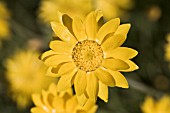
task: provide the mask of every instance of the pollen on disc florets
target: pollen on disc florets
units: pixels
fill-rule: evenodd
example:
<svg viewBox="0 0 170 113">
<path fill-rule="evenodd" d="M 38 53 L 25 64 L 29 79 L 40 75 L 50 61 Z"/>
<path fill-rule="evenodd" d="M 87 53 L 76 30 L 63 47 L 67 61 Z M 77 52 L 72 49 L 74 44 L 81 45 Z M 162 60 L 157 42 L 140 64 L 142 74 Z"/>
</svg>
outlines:
<svg viewBox="0 0 170 113">
<path fill-rule="evenodd" d="M 84 71 L 89 72 L 96 70 L 101 64 L 103 59 L 103 53 L 102 49 L 99 44 L 94 41 L 90 40 L 83 40 L 85 41 L 78 42 L 73 49 L 72 54 L 72 58 L 76 66 L 80 69 Z"/>
</svg>

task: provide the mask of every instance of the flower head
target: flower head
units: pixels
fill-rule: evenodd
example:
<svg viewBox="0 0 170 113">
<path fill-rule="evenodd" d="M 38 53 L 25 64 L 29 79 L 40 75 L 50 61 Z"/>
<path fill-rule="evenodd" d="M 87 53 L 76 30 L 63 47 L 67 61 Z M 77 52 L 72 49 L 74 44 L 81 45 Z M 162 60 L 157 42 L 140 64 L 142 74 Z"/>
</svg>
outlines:
<svg viewBox="0 0 170 113">
<path fill-rule="evenodd" d="M 10 16 L 9 17 L 9 13 L 4 3 L 2 2 L 0 2 L 0 26 L 1 24 L 0 31 L 0 41 L 2 38 L 6 38 L 10 33 L 9 32 L 9 27 L 8 20 Z"/>
<path fill-rule="evenodd" d="M 78 15 L 82 18 L 84 18 L 86 14 L 92 10 L 92 1 L 90 0 L 78 0 L 80 1 L 74 0 L 42 0 L 41 3 L 39 11 L 39 15 L 41 19 L 45 21 L 45 22 L 56 21 L 58 20 L 58 16 L 57 18 L 56 14 L 60 15 L 59 11 L 73 16 Z"/>
<path fill-rule="evenodd" d="M 145 101 L 144 102 L 141 107 L 141 108 L 143 112 L 144 113 L 170 113 L 170 107 L 169 109 L 170 103 L 170 97 L 166 95 L 164 96 L 160 99 L 161 100 L 156 101 L 151 97 L 150 96 L 146 97 Z"/>
<path fill-rule="evenodd" d="M 31 110 L 32 113 L 81 113 L 95 113 L 97 109 L 97 106 L 94 104 L 87 104 L 87 106 L 81 107 L 78 103 L 76 96 L 72 94 L 72 92 L 71 88 L 67 90 L 62 92 L 58 92 L 57 89 L 56 85 L 52 83 L 49 88 L 48 91 L 42 91 L 42 94 L 33 94 L 32 97 L 33 101 L 36 106 L 37 107 L 33 107 Z"/>
<path fill-rule="evenodd" d="M 46 22 L 54 21 L 58 21 L 60 19 L 55 15 L 60 15 L 59 11 L 60 12 L 73 16 L 75 16 L 79 15 L 80 18 L 83 19 L 85 18 L 86 14 L 95 9 L 97 9 L 102 10 L 106 18 L 107 19 L 119 17 L 127 17 L 128 11 L 126 11 L 132 9 L 133 5 L 133 0 L 78 0 L 80 1 L 74 0 L 41 0 L 41 2 L 39 12 L 39 17 Z"/>
<path fill-rule="evenodd" d="M 7 69 L 6 76 L 7 74 L 7 80 L 9 81 L 10 85 L 10 91 L 12 94 L 12 96 L 13 100 L 17 102 L 19 108 L 23 108 L 30 104 L 31 102 L 31 94 L 34 93 L 40 92 L 42 89 L 43 88 L 47 88 L 47 87 L 54 79 L 50 77 L 44 76 L 47 69 L 47 68 L 38 58 L 39 54 L 38 52 L 26 51 L 17 51 L 14 56 L 6 61 L 5 65 Z"/>
<path fill-rule="evenodd" d="M 55 33 L 61 40 L 55 40 L 51 41 L 49 45 L 52 49 L 42 54 L 41 59 L 49 67 L 48 72 L 49 75 L 60 78 L 57 87 L 58 91 L 62 91 L 68 89 L 74 84 L 75 91 L 80 105 L 84 105 L 89 99 L 95 102 L 97 97 L 98 96 L 106 102 L 108 101 L 108 86 L 113 87 L 115 86 L 124 88 L 128 88 L 128 83 L 124 76 L 119 72 L 127 72 L 137 70 L 138 66 L 130 60 L 137 55 L 137 51 L 133 49 L 125 47 L 120 47 L 124 42 L 126 40 L 127 34 L 130 28 L 130 24 L 126 24 L 120 25 L 120 20 L 117 18 L 111 20 L 104 24 L 101 24 L 102 19 L 102 12 L 98 11 L 94 11 L 89 13 L 86 18 L 84 22 L 78 17 L 71 18 L 67 16 L 61 17 L 65 20 L 69 20 L 71 21 L 53 22 L 51 24 L 52 28 Z"/>
</svg>

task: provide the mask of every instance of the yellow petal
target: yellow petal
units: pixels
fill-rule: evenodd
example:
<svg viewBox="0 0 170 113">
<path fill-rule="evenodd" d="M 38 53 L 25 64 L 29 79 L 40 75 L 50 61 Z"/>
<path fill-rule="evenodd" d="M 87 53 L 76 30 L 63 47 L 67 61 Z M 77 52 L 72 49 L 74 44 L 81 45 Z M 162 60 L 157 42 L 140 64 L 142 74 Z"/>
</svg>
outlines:
<svg viewBox="0 0 170 113">
<path fill-rule="evenodd" d="M 85 71 L 79 70 L 78 71 L 75 77 L 74 83 L 74 87 L 75 89 L 76 95 L 80 95 L 79 96 L 83 94 L 85 92 L 87 84 L 87 76 Z"/>
<path fill-rule="evenodd" d="M 45 59 L 44 63 L 48 66 L 50 66 L 55 67 L 61 63 L 72 61 L 72 60 L 71 56 L 63 54 L 59 55 L 54 55 L 49 57 Z"/>
<path fill-rule="evenodd" d="M 64 111 L 64 103 L 65 105 L 64 99 L 60 97 L 57 95 L 56 94 L 53 100 L 52 105 L 55 109 L 57 111 L 55 112 L 60 112 Z"/>
<path fill-rule="evenodd" d="M 119 87 L 125 88 L 129 88 L 129 87 L 128 83 L 126 79 L 120 72 L 116 71 L 110 71 L 112 70 L 109 71 L 110 73 L 113 77 L 116 83 L 116 86 Z"/>
<path fill-rule="evenodd" d="M 103 42 L 101 46 L 104 52 L 107 51 L 109 51 L 118 47 L 122 45 L 124 42 L 126 38 L 126 35 L 116 34 L 118 35 L 112 35 Z"/>
<path fill-rule="evenodd" d="M 129 72 L 139 69 L 139 68 L 133 61 L 129 60 L 124 60 L 124 62 L 126 62 L 129 66 L 130 68 L 129 69 L 121 70 L 119 71 L 125 72 Z"/>
<path fill-rule="evenodd" d="M 75 35 L 78 40 L 78 41 L 82 41 L 87 39 L 87 36 L 85 32 L 85 29 L 82 22 L 80 18 L 75 17 L 73 20 L 73 25 L 72 23 L 73 31 Z"/>
<path fill-rule="evenodd" d="M 97 23 L 99 21 L 102 16 L 103 18 L 103 12 L 100 10 L 96 10 L 95 12 L 96 18 Z"/>
<path fill-rule="evenodd" d="M 155 108 L 155 104 L 153 98 L 151 97 L 147 97 L 145 100 L 144 104 L 141 106 L 142 111 L 145 113 L 152 113 L 153 112 Z"/>
<path fill-rule="evenodd" d="M 65 101 L 72 97 L 73 96 L 73 92 L 72 88 L 69 88 L 63 91 L 59 92 L 59 96 L 63 98 Z"/>
<path fill-rule="evenodd" d="M 57 53 L 51 50 L 44 52 L 40 57 L 41 60 L 43 60 L 47 57 L 52 56 L 57 54 Z"/>
<path fill-rule="evenodd" d="M 96 101 L 95 101 L 90 98 L 89 97 L 86 103 L 82 108 L 82 110 L 86 111 L 90 111 L 88 110 L 91 109 L 95 106 Z M 91 111 L 90 113 L 92 113 Z"/>
<path fill-rule="evenodd" d="M 78 96 L 80 95 L 76 95 L 77 97 L 78 102 L 80 106 L 84 106 L 86 103 L 88 99 L 85 94 L 81 94 L 83 95 Z"/>
<path fill-rule="evenodd" d="M 52 106 L 50 104 L 48 96 L 49 96 L 49 93 L 43 90 L 42 91 L 42 97 L 44 104 L 47 108 L 51 110 L 52 108 Z"/>
<path fill-rule="evenodd" d="M 47 70 L 46 75 L 48 76 L 55 77 L 59 77 L 69 72 L 70 72 L 70 71 L 75 69 L 76 70 L 77 69 L 75 65 L 74 66 L 73 62 L 65 62 L 67 63 L 62 63 L 60 64 L 56 67 L 49 67 Z"/>
<path fill-rule="evenodd" d="M 130 24 L 123 24 L 119 26 L 115 33 L 115 36 L 117 34 L 121 34 L 126 35 L 128 33 L 131 26 Z"/>
<path fill-rule="evenodd" d="M 107 69 L 114 70 L 112 71 L 122 70 L 129 69 L 129 65 L 125 62 L 123 60 L 111 58 L 106 58 L 108 59 L 104 59 L 102 63 L 102 66 L 106 68 Z"/>
<path fill-rule="evenodd" d="M 42 98 L 41 95 L 37 94 L 32 94 L 32 99 L 35 105 L 41 107 L 43 106 Z"/>
<path fill-rule="evenodd" d="M 101 82 L 103 82 L 105 85 L 113 87 L 114 85 L 115 87 L 115 81 L 111 74 L 102 68 L 97 68 L 99 69 L 96 69 L 94 73 L 95 73 L 95 74 Z"/>
<path fill-rule="evenodd" d="M 114 19 L 113 19 L 104 24 L 99 30 L 96 36 L 96 41 L 100 44 L 101 44 L 104 38 L 107 34 L 115 32 L 118 27 L 120 23 L 120 19 L 118 18 Z"/>
<path fill-rule="evenodd" d="M 47 110 L 46 110 L 40 107 L 35 107 L 31 109 L 31 113 L 47 113 L 49 111 Z"/>
<path fill-rule="evenodd" d="M 107 86 L 100 81 L 99 82 L 99 90 L 98 94 L 99 98 L 101 98 L 103 101 L 108 102 L 108 86 Z"/>
<path fill-rule="evenodd" d="M 98 84 L 98 79 L 94 73 L 95 72 L 91 72 L 91 73 L 87 75 L 87 89 L 86 90 L 89 97 L 90 98 L 94 101 L 92 102 L 95 102 L 97 98 L 98 90 L 99 85 Z"/>
<path fill-rule="evenodd" d="M 170 101 L 170 97 L 167 95 L 166 95 L 162 97 L 158 102 L 156 106 L 157 110 L 162 111 L 169 113 L 170 112 L 166 112 L 169 110 Z"/>
<path fill-rule="evenodd" d="M 67 73 L 71 71 L 69 70 L 74 70 L 75 69 L 76 71 L 76 67 L 74 63 L 72 62 L 68 62 L 63 64 L 62 64 L 59 69 L 58 72 L 59 75 L 62 75 Z"/>
<path fill-rule="evenodd" d="M 71 55 L 72 49 L 72 48 L 70 44 L 69 43 L 57 40 L 53 40 L 55 41 L 51 41 L 49 45 L 51 49 L 55 51 L 55 52 L 62 53 L 70 53 Z"/>
<path fill-rule="evenodd" d="M 63 25 L 67 27 L 71 34 L 74 34 L 72 28 L 72 23 L 73 21 L 71 17 L 70 17 L 66 14 L 65 13 L 62 17 Z"/>
<path fill-rule="evenodd" d="M 96 113 L 98 107 L 99 106 L 95 105 L 89 110 L 88 109 L 89 113 Z"/>
<path fill-rule="evenodd" d="M 112 57 L 115 58 L 124 60 L 128 60 L 131 59 L 137 55 L 139 53 L 135 50 L 130 48 L 124 47 L 119 47 L 110 51 L 107 51 L 106 54 L 106 58 Z"/>
<path fill-rule="evenodd" d="M 55 83 L 51 83 L 49 87 L 49 92 L 53 94 L 54 95 L 56 95 L 57 87 Z"/>
<path fill-rule="evenodd" d="M 58 92 L 63 91 L 71 87 L 72 85 L 72 80 L 76 72 L 74 71 L 76 70 L 71 70 L 71 71 L 60 77 L 60 78 L 57 85 L 57 90 L 60 91 Z"/>
<path fill-rule="evenodd" d="M 61 75 L 57 73 L 56 73 L 52 71 L 56 69 L 57 68 L 50 67 L 47 69 L 46 75 L 48 76 L 55 77 L 60 77 Z M 59 69 L 57 69 L 57 70 L 58 70 Z"/>
<path fill-rule="evenodd" d="M 96 15 L 94 11 L 90 13 L 89 13 L 86 18 L 85 21 L 85 27 L 88 39 L 90 40 L 94 40 L 95 36 L 97 32 L 97 26 Z"/>
<path fill-rule="evenodd" d="M 66 27 L 60 23 L 55 22 L 51 22 L 51 26 L 56 35 L 62 40 L 66 42 L 68 42 L 72 44 L 73 45 L 75 45 L 77 42 L 76 38 L 73 36 L 67 28 L 68 27 Z"/>
<path fill-rule="evenodd" d="M 67 99 L 66 106 L 66 111 L 69 113 L 69 112 L 73 113 L 73 112 L 76 108 L 78 106 L 78 102 L 76 96 L 71 97 L 68 101 Z"/>
</svg>

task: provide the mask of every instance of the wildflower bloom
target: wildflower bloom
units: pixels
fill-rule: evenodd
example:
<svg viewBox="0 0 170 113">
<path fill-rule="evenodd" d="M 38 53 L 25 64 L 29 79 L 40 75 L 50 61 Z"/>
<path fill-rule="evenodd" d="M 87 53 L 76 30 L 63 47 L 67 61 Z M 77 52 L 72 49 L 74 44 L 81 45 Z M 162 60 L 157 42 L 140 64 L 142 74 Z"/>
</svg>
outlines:
<svg viewBox="0 0 170 113">
<path fill-rule="evenodd" d="M 54 81 L 54 78 L 50 77 L 44 76 L 45 71 L 46 73 L 47 68 L 38 58 L 39 54 L 38 52 L 26 51 L 19 51 L 15 53 L 15 55 L 8 59 L 7 60 L 5 63 L 5 64 L 7 71 L 6 73 L 7 77 L 8 82 L 9 80 L 10 87 L 10 91 L 12 95 L 13 100 L 16 101 L 17 104 L 19 108 L 23 108 L 30 104 L 31 102 L 31 94 L 33 93 L 40 92 L 42 88 L 47 88 L 48 85 L 53 81 Z"/>
<path fill-rule="evenodd" d="M 101 11 L 94 11 L 89 13 L 83 23 L 80 18 L 76 17 L 72 19 L 65 16 L 61 18 L 65 20 L 71 20 L 69 21 L 62 21 L 62 23 L 56 22 L 51 22 L 52 29 L 55 33 L 61 40 L 54 40 L 50 42 L 49 47 L 52 49 L 42 54 L 41 59 L 49 68 L 47 72 L 48 75 L 60 78 L 57 87 L 58 91 L 62 91 L 68 89 L 74 84 L 75 91 L 79 102 L 82 107 L 89 99 L 95 102 L 97 97 L 98 96 L 106 102 L 108 101 L 108 86 L 112 87 L 116 86 L 124 88 L 128 88 L 128 83 L 124 76 L 119 71 L 126 72 L 137 70 L 138 66 L 130 60 L 132 58 L 136 56 L 138 52 L 133 49 L 125 47 L 120 47 L 126 39 L 128 32 L 130 28 L 130 24 L 119 25 L 121 21 L 117 18 L 113 19 L 102 25 L 101 24 L 102 16 L 103 16 Z"/>
<path fill-rule="evenodd" d="M 169 109 L 170 103 L 170 97 L 166 95 L 164 96 L 160 99 L 161 100 L 156 101 L 151 97 L 150 96 L 146 97 L 145 101 L 144 102 L 141 107 L 141 108 L 143 112 L 144 113 L 170 113 L 170 107 Z"/>
<path fill-rule="evenodd" d="M 133 0 L 96 0 L 96 8 L 102 10 L 104 14 L 107 19 L 119 17 L 123 17 L 125 14 L 127 17 L 128 11 L 129 10 L 133 8 Z"/>
<path fill-rule="evenodd" d="M 82 18 L 84 18 L 86 14 L 92 10 L 92 0 L 78 0 L 80 1 L 74 0 L 47 0 L 49 1 L 45 0 L 41 0 L 41 2 L 39 12 L 39 17 L 46 22 L 55 21 L 59 20 L 58 19 L 58 15 L 57 17 L 56 14 L 60 15 L 59 11 L 73 16 L 78 15 Z"/>
<path fill-rule="evenodd" d="M 1 24 L 0 31 L 0 40 L 7 37 L 7 35 L 8 37 L 10 33 L 9 28 L 8 19 L 10 18 L 9 14 L 10 16 L 9 12 L 6 7 L 4 3 L 2 2 L 0 2 L 0 26 Z"/>
<path fill-rule="evenodd" d="M 77 3 L 77 0 L 41 0 L 39 12 L 39 18 L 46 22 L 55 21 L 59 20 L 58 19 L 58 16 L 55 15 L 60 15 L 59 11 L 60 12 L 73 16 L 75 16 L 79 15 L 80 18 L 83 19 L 85 18 L 86 14 L 95 9 L 97 9 L 102 10 L 104 14 L 106 19 L 114 18 L 119 17 L 127 17 L 128 13 L 128 9 L 129 10 L 133 8 L 133 0 L 79 0 Z M 125 15 L 127 16 L 124 16 Z"/>
<path fill-rule="evenodd" d="M 95 113 L 97 109 L 97 106 L 94 104 L 88 104 L 87 106 L 81 107 L 78 103 L 77 99 L 75 95 L 73 95 L 71 88 L 66 91 L 60 92 L 57 91 L 57 89 L 56 85 L 52 83 L 49 88 L 48 91 L 42 91 L 42 94 L 34 94 L 32 95 L 32 99 L 36 107 L 33 107 L 31 110 L 32 113 Z"/>
</svg>

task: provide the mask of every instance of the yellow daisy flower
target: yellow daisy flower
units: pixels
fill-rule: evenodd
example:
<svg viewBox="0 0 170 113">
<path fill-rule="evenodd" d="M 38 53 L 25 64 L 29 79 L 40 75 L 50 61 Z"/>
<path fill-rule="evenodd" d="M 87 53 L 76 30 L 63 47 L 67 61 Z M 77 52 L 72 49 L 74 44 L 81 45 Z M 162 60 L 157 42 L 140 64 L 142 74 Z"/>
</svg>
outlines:
<svg viewBox="0 0 170 113">
<path fill-rule="evenodd" d="M 127 16 L 127 10 L 132 9 L 133 5 L 133 0 L 97 0 L 95 1 L 96 3 L 96 8 L 102 10 L 103 12 L 103 13 L 107 19 L 119 17 L 121 17 L 125 15 Z"/>
<path fill-rule="evenodd" d="M 97 105 L 93 104 L 87 104 L 87 106 L 81 107 L 78 103 L 76 96 L 72 94 L 72 90 L 71 88 L 66 91 L 62 92 L 58 92 L 57 89 L 56 85 L 52 83 L 49 88 L 48 91 L 42 91 L 42 94 L 34 94 L 32 95 L 32 99 L 36 107 L 33 107 L 31 110 L 32 113 L 95 113 L 97 109 Z"/>
<path fill-rule="evenodd" d="M 170 103 L 170 97 L 166 95 L 164 96 L 160 99 L 161 100 L 156 101 L 151 97 L 147 96 L 149 97 L 146 97 L 146 98 L 143 104 L 142 104 L 141 108 L 143 112 L 144 113 L 170 113 L 170 107 L 169 109 Z"/>
<path fill-rule="evenodd" d="M 74 84 L 75 91 L 80 105 L 84 105 L 88 99 L 92 99 L 95 103 L 97 96 L 98 96 L 106 102 L 108 101 L 108 86 L 112 87 L 116 86 L 124 88 L 128 88 L 128 83 L 124 76 L 119 72 L 127 72 L 136 70 L 138 67 L 135 63 L 130 60 L 139 53 L 135 50 L 130 48 L 124 47 L 120 47 L 124 42 L 126 40 L 127 34 L 130 28 L 130 24 L 124 24 L 119 26 L 120 22 L 119 18 L 113 19 L 102 25 L 100 22 L 103 20 L 102 16 L 103 16 L 101 11 L 94 11 L 89 13 L 83 23 L 80 18 L 74 17 L 73 19 L 64 17 L 63 16 L 64 20 L 71 20 L 69 21 L 63 21 L 63 23 L 51 22 L 52 29 L 55 33 L 61 40 L 54 40 L 50 42 L 49 47 L 52 49 L 42 54 L 41 59 L 49 67 L 48 71 L 48 75 L 60 78 L 57 87 L 58 91 L 62 91 L 68 89 Z"/>
<path fill-rule="evenodd" d="M 10 91 L 12 95 L 13 100 L 16 101 L 17 104 L 19 108 L 23 108 L 30 104 L 31 102 L 31 97 L 32 93 L 40 92 L 42 89 L 43 88 L 47 88 L 47 87 L 50 83 L 54 81 L 55 80 L 51 77 L 44 76 L 47 69 L 47 68 L 38 58 L 39 54 L 38 52 L 26 51 L 19 51 L 15 53 L 15 55 L 11 58 L 7 59 L 7 60 L 5 63 L 5 64 L 7 71 L 6 73 L 7 77 L 8 82 L 9 80 L 10 87 Z"/>
<path fill-rule="evenodd" d="M 74 0 L 42 0 L 40 6 L 39 13 L 39 17 L 46 22 L 56 21 L 58 20 L 58 16 L 56 16 L 56 14 L 60 15 L 59 11 L 65 13 L 69 15 L 75 16 L 78 15 L 82 18 L 84 18 L 86 14 L 92 10 L 92 0 L 78 0 L 80 1 Z"/>
<path fill-rule="evenodd" d="M 2 2 L 0 2 L 0 26 L 1 24 L 0 31 L 0 40 L 3 38 L 7 38 L 5 37 L 9 36 L 10 33 L 9 29 L 9 25 L 8 21 L 9 17 L 9 13 L 4 3 Z"/>
<path fill-rule="evenodd" d="M 105 16 L 105 18 L 109 19 L 112 18 L 120 17 L 124 18 L 127 17 L 128 13 L 127 9 L 128 10 L 129 10 L 133 8 L 134 4 L 133 0 L 78 0 L 80 1 L 74 0 L 41 0 L 41 2 L 39 12 L 39 17 L 46 22 L 55 21 L 59 20 L 58 16 L 55 15 L 60 15 L 59 11 L 63 13 L 65 13 L 72 16 L 75 16 L 80 15 L 78 16 L 82 18 L 80 19 L 84 19 L 86 15 L 86 14 L 95 9 L 97 9 L 102 10 Z"/>
</svg>

